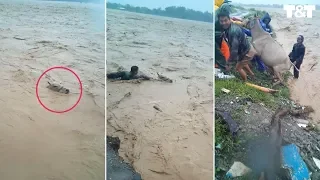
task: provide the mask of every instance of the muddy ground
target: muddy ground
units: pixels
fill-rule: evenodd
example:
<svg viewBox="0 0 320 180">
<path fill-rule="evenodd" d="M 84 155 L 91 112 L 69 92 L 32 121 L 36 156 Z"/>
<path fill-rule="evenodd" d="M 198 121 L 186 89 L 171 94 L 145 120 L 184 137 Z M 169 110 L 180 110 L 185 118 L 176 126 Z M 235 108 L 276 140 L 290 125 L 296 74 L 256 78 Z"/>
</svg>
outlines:
<svg viewBox="0 0 320 180">
<path fill-rule="evenodd" d="M 255 103 L 251 100 L 247 98 L 236 97 L 227 95 L 225 96 L 216 98 L 216 108 L 222 108 L 226 111 L 231 112 L 232 116 L 239 126 L 239 130 L 236 137 L 232 140 L 233 144 L 224 143 L 226 147 L 216 148 L 216 170 L 217 174 L 224 174 L 230 168 L 234 161 L 239 161 L 250 167 L 249 159 L 253 157 L 249 156 L 252 145 L 256 140 L 260 140 L 267 137 L 268 135 L 271 118 L 275 111 L 271 108 L 266 107 L 263 103 Z M 312 130 L 307 130 L 298 126 L 296 121 L 307 117 L 294 117 L 291 115 L 287 115 L 282 120 L 283 142 L 296 144 L 300 149 L 302 156 L 308 165 L 310 165 L 309 170 L 315 172 L 316 168 L 313 162 L 312 157 L 320 158 L 320 135 L 316 129 Z M 283 101 L 283 107 L 289 107 L 291 103 L 290 101 Z M 216 122 L 216 134 L 219 130 L 219 123 Z M 263 154 L 260 155 L 262 156 L 254 157 L 262 161 L 263 161 Z M 220 176 L 217 176 L 217 179 L 224 179 Z M 218 116 L 215 121 L 220 121 Z"/>
<path fill-rule="evenodd" d="M 269 129 L 271 118 L 277 108 L 284 107 L 295 108 L 299 102 L 304 106 L 311 106 L 316 112 L 300 117 L 295 117 L 291 115 L 285 116 L 282 120 L 282 130 L 284 143 L 291 143 L 295 144 L 299 147 L 301 155 L 307 164 L 309 169 L 313 174 L 312 179 L 320 179 L 315 171 L 319 171 L 313 162 L 312 157 L 320 158 L 320 149 L 319 142 L 320 138 L 318 122 L 319 122 L 318 89 L 318 84 L 314 77 L 318 77 L 317 51 L 319 34 L 315 32 L 316 28 L 319 24 L 317 18 L 307 19 L 286 19 L 285 13 L 282 9 L 270 8 L 257 8 L 255 9 L 268 11 L 272 17 L 271 25 L 277 35 L 276 39 L 283 47 L 288 54 L 291 50 L 297 36 L 301 33 L 305 38 L 305 45 L 307 49 L 304 62 L 301 68 L 300 79 L 294 80 L 290 77 L 288 81 L 289 87 L 274 87 L 280 89 L 280 93 L 273 96 L 267 95 L 263 99 L 262 94 L 258 94 L 246 89 L 237 90 L 238 92 L 245 91 L 240 95 L 236 93 L 231 93 L 237 89 L 233 89 L 230 94 L 224 95 L 218 92 L 222 90 L 216 88 L 215 107 L 231 112 L 234 119 L 240 126 L 237 137 L 233 139 L 225 126 L 221 123 L 220 119 L 216 116 L 215 128 L 216 138 L 216 160 L 216 179 L 223 179 L 220 175 L 224 175 L 229 169 L 234 161 L 240 161 L 250 167 L 251 149 L 255 141 L 260 141 L 268 137 Z M 304 119 L 315 125 L 311 130 L 307 130 L 298 126 L 296 122 L 300 119 Z M 259 77 L 255 83 L 266 87 L 270 87 L 271 80 Z M 262 150 L 260 155 L 255 158 L 261 161 L 269 161 L 265 158 Z M 244 177 L 239 179 L 258 179 L 249 175 L 251 177 Z M 314 12 L 315 17 L 319 17 L 319 11 Z M 234 86 L 237 88 L 238 84 L 231 84 L 230 88 Z M 282 93 L 285 89 L 286 93 Z"/>
</svg>

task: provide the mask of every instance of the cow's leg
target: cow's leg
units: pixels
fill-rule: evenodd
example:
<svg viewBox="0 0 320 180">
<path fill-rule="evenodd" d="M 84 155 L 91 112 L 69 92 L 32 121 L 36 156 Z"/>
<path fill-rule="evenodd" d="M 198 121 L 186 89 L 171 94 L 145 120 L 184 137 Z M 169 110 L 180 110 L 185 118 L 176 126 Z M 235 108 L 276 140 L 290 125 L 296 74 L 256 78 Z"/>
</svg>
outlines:
<svg viewBox="0 0 320 180">
<path fill-rule="evenodd" d="M 280 72 L 280 71 L 274 68 L 273 68 L 275 75 L 275 76 L 280 80 L 276 82 L 272 85 L 274 86 L 280 84 L 285 85 L 284 80 L 281 73 Z"/>
<path fill-rule="evenodd" d="M 275 74 L 274 68 L 269 66 L 268 65 L 268 70 L 270 74 L 272 77 L 272 81 L 276 81 L 278 78 Z"/>
</svg>

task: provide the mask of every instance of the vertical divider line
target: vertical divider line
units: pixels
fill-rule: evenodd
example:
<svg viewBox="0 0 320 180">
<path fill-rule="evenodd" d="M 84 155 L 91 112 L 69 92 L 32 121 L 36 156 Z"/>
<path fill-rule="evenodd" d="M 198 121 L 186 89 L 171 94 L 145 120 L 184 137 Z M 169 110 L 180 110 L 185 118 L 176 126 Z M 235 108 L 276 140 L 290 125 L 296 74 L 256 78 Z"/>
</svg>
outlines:
<svg viewBox="0 0 320 180">
<path fill-rule="evenodd" d="M 212 11 L 213 18 L 212 31 L 212 41 L 213 45 L 212 54 L 213 59 L 212 66 L 212 75 L 213 81 L 212 85 L 213 101 L 213 120 L 213 125 L 212 129 L 213 135 L 213 154 L 213 179 L 215 179 L 215 50 L 214 52 L 215 44 L 215 12 L 214 8 L 215 4 L 214 2 L 216 2 L 213 0 Z"/>
<path fill-rule="evenodd" d="M 107 80 L 106 76 L 107 72 L 107 0 L 104 0 L 104 23 L 105 43 L 105 75 L 104 73 L 105 79 L 105 108 L 104 112 L 105 110 L 104 116 L 105 114 L 105 132 L 104 136 L 105 154 L 105 180 L 107 179 L 107 160 L 106 162 L 107 156 L 107 135 L 106 137 L 107 133 L 107 109 Z"/>
</svg>

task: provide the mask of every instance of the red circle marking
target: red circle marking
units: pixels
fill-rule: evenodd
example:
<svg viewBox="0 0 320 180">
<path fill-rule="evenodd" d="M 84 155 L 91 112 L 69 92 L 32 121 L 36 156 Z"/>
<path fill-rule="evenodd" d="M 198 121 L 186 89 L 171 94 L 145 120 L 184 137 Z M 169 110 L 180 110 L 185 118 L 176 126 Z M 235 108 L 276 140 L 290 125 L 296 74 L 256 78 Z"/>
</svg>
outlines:
<svg viewBox="0 0 320 180">
<path fill-rule="evenodd" d="M 74 71 L 69 68 L 61 66 L 55 66 L 53 67 L 52 67 L 43 72 L 39 78 L 38 79 L 36 85 L 36 96 L 38 101 L 41 105 L 44 108 L 48 111 L 55 113 L 61 113 L 59 114 L 65 113 L 72 110 L 73 109 L 78 105 L 82 97 L 83 90 L 82 83 L 79 77 Z M 72 73 L 77 79 L 79 83 L 80 87 L 80 94 L 78 99 L 76 103 L 71 107 L 65 110 L 61 111 L 53 110 L 44 105 L 41 100 L 39 96 L 39 92 L 38 89 L 39 83 L 42 77 L 48 72 L 55 69 L 63 69 L 68 71 Z"/>
</svg>

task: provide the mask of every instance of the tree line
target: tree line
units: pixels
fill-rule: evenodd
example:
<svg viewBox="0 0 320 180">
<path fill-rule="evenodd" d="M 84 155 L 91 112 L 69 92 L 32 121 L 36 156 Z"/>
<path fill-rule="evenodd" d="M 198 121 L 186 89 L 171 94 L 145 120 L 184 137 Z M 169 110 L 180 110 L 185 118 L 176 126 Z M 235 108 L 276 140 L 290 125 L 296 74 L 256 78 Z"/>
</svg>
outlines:
<svg viewBox="0 0 320 180">
<path fill-rule="evenodd" d="M 150 9 L 146 7 L 133 6 L 128 4 L 127 5 L 123 5 L 118 3 L 115 3 L 107 2 L 107 8 L 111 9 L 115 9 L 133 12 L 146 14 L 162 16 L 177 18 L 184 19 L 200 21 L 213 23 L 213 14 L 206 11 L 207 12 L 196 11 L 192 9 L 188 9 L 184 7 L 178 6 L 174 6 L 166 7 L 165 9 L 159 8 Z"/>
</svg>

